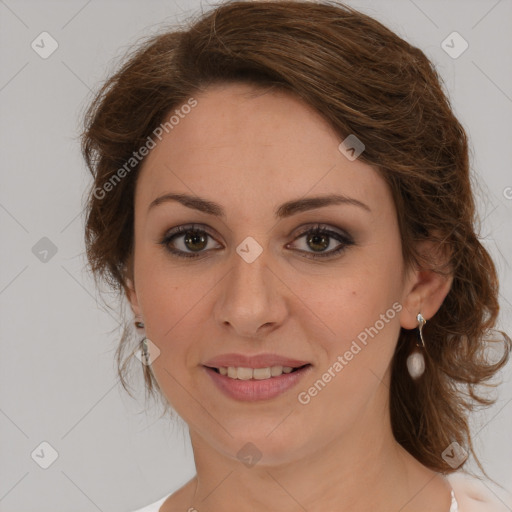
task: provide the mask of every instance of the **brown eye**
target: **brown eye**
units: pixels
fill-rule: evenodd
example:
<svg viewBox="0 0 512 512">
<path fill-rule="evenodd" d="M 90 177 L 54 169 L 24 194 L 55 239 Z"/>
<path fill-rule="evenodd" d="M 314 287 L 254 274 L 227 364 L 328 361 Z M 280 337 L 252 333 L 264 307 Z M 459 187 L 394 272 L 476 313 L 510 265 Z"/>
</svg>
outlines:
<svg viewBox="0 0 512 512">
<path fill-rule="evenodd" d="M 307 239 L 307 243 L 309 247 L 310 247 L 315 251 L 323 251 L 328 248 L 330 241 L 329 236 L 322 234 L 314 233 L 308 235 Z"/>
<path fill-rule="evenodd" d="M 165 247 L 168 252 L 175 256 L 183 258 L 197 258 L 207 254 L 209 250 L 221 248 L 220 244 L 215 245 L 216 241 L 206 230 L 194 225 L 177 226 L 166 234 L 159 243 Z M 350 235 L 328 229 L 320 225 L 309 228 L 296 237 L 293 243 L 286 246 L 293 248 L 297 241 L 303 239 L 303 248 L 298 248 L 299 252 L 312 259 L 333 257 L 355 244 Z"/>
<path fill-rule="evenodd" d="M 193 251 L 199 251 L 205 248 L 207 244 L 207 239 L 208 235 L 205 235 L 200 232 L 196 231 L 188 231 L 184 237 L 184 243 L 187 248 Z"/>
<path fill-rule="evenodd" d="M 328 229 L 319 224 L 304 231 L 295 239 L 294 243 L 298 240 L 304 239 L 302 244 L 303 248 L 299 248 L 299 251 L 305 253 L 305 257 L 312 258 L 323 258 L 332 257 L 342 252 L 349 246 L 354 245 L 354 242 L 349 235 Z M 336 247 L 336 241 L 338 245 Z"/>
<path fill-rule="evenodd" d="M 209 247 L 210 241 L 214 238 L 205 230 L 192 225 L 179 226 L 168 232 L 160 243 L 172 254 L 179 257 L 188 258 L 198 257 L 213 247 Z"/>
</svg>

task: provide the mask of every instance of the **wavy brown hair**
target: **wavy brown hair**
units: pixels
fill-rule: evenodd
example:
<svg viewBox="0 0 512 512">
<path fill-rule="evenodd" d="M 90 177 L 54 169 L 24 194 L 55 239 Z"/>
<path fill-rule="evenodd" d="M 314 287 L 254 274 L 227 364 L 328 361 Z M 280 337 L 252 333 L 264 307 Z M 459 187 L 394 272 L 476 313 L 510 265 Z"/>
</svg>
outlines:
<svg viewBox="0 0 512 512">
<path fill-rule="evenodd" d="M 392 191 L 397 212 L 405 266 L 431 266 L 435 264 L 420 257 L 416 242 L 432 240 L 450 256 L 447 267 L 434 270 L 453 274 L 452 287 L 438 312 L 423 328 L 428 347 L 426 371 L 416 382 L 408 374 L 405 361 L 415 342 L 416 331 L 401 330 L 392 365 L 390 408 L 393 432 L 398 442 L 425 466 L 443 473 L 455 471 L 442 457 L 443 451 L 454 441 L 473 453 L 467 414 L 476 406 L 492 404 L 492 398 L 478 395 L 478 386 L 487 382 L 506 363 L 512 346 L 507 335 L 499 361 L 487 361 L 484 338 L 495 325 L 498 314 L 498 282 L 495 266 L 476 233 L 477 220 L 470 176 L 467 134 L 453 113 L 439 75 L 424 53 L 372 18 L 342 4 L 282 0 L 259 2 L 236 1 L 224 3 L 179 28 L 157 35 L 136 46 L 119 70 L 105 82 L 87 111 L 82 142 L 83 154 L 94 179 L 88 199 L 85 237 L 88 261 L 96 279 L 105 279 L 122 297 L 127 291 L 127 279 L 132 273 L 134 198 L 137 173 L 143 160 L 110 187 L 115 174 L 154 135 L 154 131 L 175 110 L 211 84 L 241 82 L 287 91 L 316 109 L 333 127 L 342 139 L 354 133 L 367 147 L 360 159 L 378 169 Z M 133 330 L 126 323 L 117 352 L 118 373 L 125 390 L 129 359 L 122 359 Z M 158 385 L 149 368 L 143 365 L 146 390 L 161 396 Z"/>
</svg>

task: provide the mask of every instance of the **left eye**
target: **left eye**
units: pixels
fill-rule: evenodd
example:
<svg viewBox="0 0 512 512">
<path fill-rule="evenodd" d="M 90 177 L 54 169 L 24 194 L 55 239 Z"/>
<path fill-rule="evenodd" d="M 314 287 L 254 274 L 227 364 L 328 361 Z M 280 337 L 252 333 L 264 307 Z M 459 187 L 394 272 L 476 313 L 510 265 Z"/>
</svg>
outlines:
<svg viewBox="0 0 512 512">
<path fill-rule="evenodd" d="M 295 239 L 296 240 L 304 239 L 307 248 L 313 249 L 312 253 L 303 249 L 298 249 L 302 252 L 310 254 L 310 256 L 304 256 L 310 258 L 324 258 L 331 257 L 344 251 L 346 248 L 354 243 L 350 236 L 346 234 L 333 231 L 322 226 L 316 226 L 309 228 Z M 333 239 L 338 242 L 338 246 L 327 251 L 330 246 Z"/>
<path fill-rule="evenodd" d="M 217 247 L 210 247 L 210 240 L 214 240 L 212 236 L 206 230 L 194 225 L 179 226 L 168 232 L 160 243 L 174 256 L 185 258 L 193 258 L 200 257 L 206 250 L 210 250 L 222 247 L 219 243 Z M 304 239 L 306 249 L 297 249 L 302 253 L 309 254 L 308 258 L 324 258 L 331 257 L 341 252 L 354 243 L 350 236 L 346 234 L 330 230 L 322 226 L 314 226 L 307 229 L 297 236 L 291 244 L 287 244 L 287 248 L 296 243 L 297 240 Z M 338 247 L 329 249 L 332 244 L 333 239 L 338 242 Z M 313 249 L 310 253 L 306 248 Z"/>
</svg>

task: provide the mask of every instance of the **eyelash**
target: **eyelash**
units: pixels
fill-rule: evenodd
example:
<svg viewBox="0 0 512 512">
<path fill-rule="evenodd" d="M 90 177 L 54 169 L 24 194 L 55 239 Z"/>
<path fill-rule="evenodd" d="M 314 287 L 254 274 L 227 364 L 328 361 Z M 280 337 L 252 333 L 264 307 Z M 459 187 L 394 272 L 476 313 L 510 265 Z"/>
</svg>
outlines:
<svg viewBox="0 0 512 512">
<path fill-rule="evenodd" d="M 331 258 L 341 253 L 348 247 L 355 244 L 350 236 L 337 232 L 331 230 L 322 225 L 318 224 L 316 225 L 307 227 L 296 236 L 293 241 L 294 242 L 305 235 L 311 234 L 320 235 L 326 235 L 330 238 L 334 238 L 341 243 L 341 246 L 326 253 L 309 253 L 306 251 L 298 251 L 304 253 L 313 254 L 305 257 L 311 259 Z M 209 238 L 214 238 L 208 231 L 197 225 L 191 224 L 176 227 L 166 234 L 159 244 L 165 247 L 166 250 L 173 255 L 180 258 L 200 258 L 206 251 L 195 253 L 189 253 L 169 247 L 169 244 L 176 238 L 186 233 L 192 232 L 202 234 L 206 234 Z"/>
</svg>

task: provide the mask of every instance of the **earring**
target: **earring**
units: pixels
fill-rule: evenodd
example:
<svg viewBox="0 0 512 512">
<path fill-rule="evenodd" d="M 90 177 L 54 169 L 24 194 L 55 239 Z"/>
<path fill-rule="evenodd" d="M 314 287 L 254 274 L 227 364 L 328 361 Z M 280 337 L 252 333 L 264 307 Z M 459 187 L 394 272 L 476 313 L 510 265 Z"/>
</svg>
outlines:
<svg viewBox="0 0 512 512">
<path fill-rule="evenodd" d="M 140 329 L 144 329 L 144 323 L 141 321 L 135 321 L 134 323 L 136 328 Z"/>
<path fill-rule="evenodd" d="M 426 321 L 422 315 L 419 312 L 417 316 L 418 324 L 418 341 L 412 353 L 408 356 L 407 361 L 407 366 L 410 376 L 414 379 L 418 379 L 424 373 L 425 367 L 425 361 L 424 356 L 421 349 L 426 350 L 422 331 L 423 327 L 426 323 Z"/>
<path fill-rule="evenodd" d="M 145 363 L 143 363 L 147 366 L 150 365 L 149 357 L 148 342 L 147 338 L 143 338 L 141 341 L 142 347 L 142 352 L 144 359 Z"/>
</svg>

